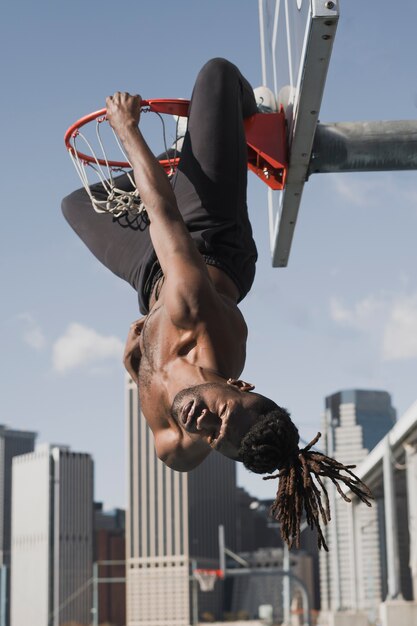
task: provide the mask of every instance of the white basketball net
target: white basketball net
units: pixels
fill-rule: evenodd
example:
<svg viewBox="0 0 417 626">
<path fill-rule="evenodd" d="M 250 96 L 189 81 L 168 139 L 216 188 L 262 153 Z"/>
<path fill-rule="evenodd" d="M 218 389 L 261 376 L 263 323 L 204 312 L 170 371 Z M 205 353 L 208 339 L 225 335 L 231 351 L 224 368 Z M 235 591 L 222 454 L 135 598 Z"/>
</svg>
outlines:
<svg viewBox="0 0 417 626">
<path fill-rule="evenodd" d="M 200 586 L 200 590 L 204 592 L 212 591 L 214 588 L 216 580 L 218 575 L 216 570 L 203 570 L 194 570 L 194 575 L 198 582 Z"/>
<path fill-rule="evenodd" d="M 127 166 L 117 166 L 110 164 L 107 155 L 100 129 L 103 122 L 108 121 L 102 116 L 95 119 L 95 145 L 79 128 L 72 138 L 73 151 L 69 151 L 70 157 L 86 191 L 90 197 L 94 210 L 98 213 L 112 213 L 116 218 L 126 212 L 133 216 L 141 215 L 145 208 L 135 184 L 131 170 L 133 169 L 116 133 L 111 129 L 116 145 L 126 161 Z M 132 186 L 132 192 L 118 189 L 115 182 L 115 174 L 126 173 Z M 154 112 L 162 121 L 164 146 L 167 160 L 172 164 L 167 176 L 172 177 L 175 170 L 174 166 L 176 154 L 170 159 L 168 153 L 164 121 L 160 113 Z M 93 162 L 86 161 L 79 156 L 78 152 L 85 152 L 85 148 L 81 149 L 77 145 L 81 140 L 93 158 Z M 101 183 L 100 191 L 105 191 L 100 194 L 101 198 L 96 197 L 90 187 L 95 182 Z M 178 141 L 178 130 L 179 120 L 184 118 L 177 118 L 176 127 L 176 141 Z M 143 108 L 141 113 L 148 112 L 150 108 Z M 92 176 L 96 179 L 91 181 Z"/>
</svg>

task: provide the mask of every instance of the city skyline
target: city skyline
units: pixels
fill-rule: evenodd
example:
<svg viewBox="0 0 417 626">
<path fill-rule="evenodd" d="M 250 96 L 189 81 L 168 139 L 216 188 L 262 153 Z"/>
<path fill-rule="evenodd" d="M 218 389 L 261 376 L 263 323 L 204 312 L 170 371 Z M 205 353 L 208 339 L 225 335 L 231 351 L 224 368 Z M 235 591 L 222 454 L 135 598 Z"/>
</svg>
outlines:
<svg viewBox="0 0 417 626">
<path fill-rule="evenodd" d="M 330 552 L 320 552 L 321 604 L 320 624 L 336 612 L 348 620 L 353 613 L 362 621 L 368 616 L 372 625 L 380 612 L 385 626 L 395 623 L 413 624 L 416 615 L 417 565 L 415 546 L 417 455 L 417 402 L 397 420 L 388 392 L 369 390 L 345 390 L 325 398 L 326 414 L 322 417 L 325 452 L 345 463 L 357 462 L 356 474 L 371 487 L 375 500 L 370 510 L 357 499 L 347 505 L 333 488 L 329 492 L 332 521 L 324 530 Z M 130 596 L 130 620 L 138 619 L 142 604 L 149 618 L 153 609 L 152 603 L 144 602 L 149 584 L 153 595 L 158 585 L 164 616 L 172 623 L 172 612 L 163 586 L 170 583 L 169 568 L 175 569 L 176 592 L 174 605 L 186 602 L 188 580 L 183 572 L 195 559 L 198 566 L 217 567 L 218 552 L 217 525 L 225 522 L 226 545 L 255 567 L 281 567 L 284 557 L 278 536 L 270 538 L 266 514 L 268 503 L 259 499 L 255 508 L 250 496 L 235 482 L 236 465 L 218 454 L 212 456 L 192 474 L 173 472 L 158 460 L 152 447 L 151 435 L 138 405 L 134 383 L 126 378 L 126 417 L 131 451 L 128 464 L 131 499 L 127 517 L 127 579 L 132 578 Z M 98 516 L 93 528 L 124 528 L 123 514 L 120 510 L 110 517 L 94 499 L 93 462 L 90 455 L 71 451 L 68 446 L 38 444 L 33 452 L 23 452 L 24 447 L 33 446 L 34 432 L 9 431 L 2 426 L 2 437 L 11 439 L 9 451 L 3 446 L 0 450 L 13 468 L 13 483 L 10 468 L 2 490 L 13 493 L 10 503 L 12 507 L 11 578 L 12 626 L 44 612 L 47 605 L 56 614 L 55 606 L 67 607 L 66 597 L 84 590 L 84 579 L 91 583 L 92 557 L 92 513 Z M 267 584 L 259 586 L 256 576 L 249 590 L 247 580 L 240 579 L 227 604 L 232 613 L 241 610 L 255 617 L 259 601 L 268 602 Z M 299 577 L 307 569 L 311 597 L 318 581 L 306 561 L 297 574 L 297 551 L 291 560 L 291 572 Z M 200 600 L 205 611 L 221 610 L 217 593 L 210 597 L 204 594 Z M 315 535 L 307 531 L 302 538 L 302 549 L 315 558 L 317 546 L 311 550 Z M 74 610 L 90 612 L 87 598 L 80 597 Z M 2 496 L 3 518 L 7 526 L 11 518 Z M 139 580 L 144 589 L 139 594 L 133 589 Z M 68 573 L 74 566 L 78 572 L 76 580 Z M 277 590 L 271 580 L 270 593 L 277 595 Z M 226 574 L 233 572 L 226 564 Z M 278 608 L 279 599 L 272 602 Z"/>
<path fill-rule="evenodd" d="M 104 106 L 104 97 L 118 89 L 141 93 L 145 97 L 189 97 L 197 71 L 209 57 L 224 56 L 237 64 L 255 87 L 261 82 L 257 2 L 215 0 L 206 5 L 181 0 L 174 5 L 139 5 L 128 0 L 120 10 L 125 17 L 123 52 L 114 44 L 115 18 L 113 4 L 75 0 L 70 4 L 23 1 L 5 8 L 2 42 L 4 52 L 3 85 L 11 97 L 2 99 L 2 136 L 7 163 L 7 185 L 2 186 L 4 206 L 8 208 L 1 231 L 1 277 L 3 288 L 0 331 L 2 349 L 0 385 L 0 421 L 16 429 L 37 430 L 41 441 L 64 442 L 94 454 L 97 470 L 97 497 L 109 506 L 125 506 L 124 372 L 120 362 L 129 324 L 138 316 L 135 292 L 100 265 L 77 240 L 62 218 L 59 207 L 61 198 L 80 185 L 62 142 L 65 129 L 79 116 Z M 304 191 L 288 269 L 274 269 L 270 266 L 266 187 L 253 176 L 249 176 L 248 205 L 259 252 L 258 270 L 252 293 L 241 303 L 249 328 L 247 365 L 242 376 L 291 412 L 304 440 L 310 440 L 319 429 L 324 397 L 341 389 L 386 389 L 401 416 L 415 399 L 415 373 L 417 369 L 417 287 L 415 234 L 417 223 L 415 172 L 312 175 Z M 322 122 L 416 118 L 416 88 L 413 82 L 417 7 L 409 0 L 401 4 L 403 20 L 392 20 L 392 3 L 382 0 L 378 5 L 343 2 L 320 118 Z M 238 482 L 251 492 L 273 497 L 272 486 L 238 466 Z M 156 151 L 162 140 L 159 134 L 149 138 Z"/>
</svg>

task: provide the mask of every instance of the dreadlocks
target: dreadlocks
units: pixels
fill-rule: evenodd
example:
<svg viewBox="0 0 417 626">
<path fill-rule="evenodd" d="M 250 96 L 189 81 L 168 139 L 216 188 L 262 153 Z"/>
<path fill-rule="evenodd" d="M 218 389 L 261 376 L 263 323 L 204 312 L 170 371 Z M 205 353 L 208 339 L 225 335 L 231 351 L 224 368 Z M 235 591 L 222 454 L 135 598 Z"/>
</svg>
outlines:
<svg viewBox="0 0 417 626">
<path fill-rule="evenodd" d="M 318 533 L 318 546 L 328 551 L 321 526 L 321 521 L 325 526 L 331 520 L 328 494 L 323 479 L 327 478 L 333 483 L 344 500 L 350 502 L 350 498 L 343 492 L 339 482 L 343 483 L 364 503 L 371 507 L 372 494 L 366 485 L 351 471 L 356 465 L 344 465 L 325 455 L 312 449 L 321 436 L 320 432 L 305 448 L 299 449 L 299 434 L 287 411 L 279 406 L 262 416 L 243 438 L 239 452 L 239 458 L 250 471 L 257 473 L 270 473 L 279 470 L 276 474 L 264 477 L 264 480 L 279 479 L 276 498 L 271 508 L 271 514 L 280 524 L 282 538 L 290 548 L 295 541 L 296 548 L 300 546 L 300 524 L 304 510 L 310 529 L 316 528 Z"/>
</svg>

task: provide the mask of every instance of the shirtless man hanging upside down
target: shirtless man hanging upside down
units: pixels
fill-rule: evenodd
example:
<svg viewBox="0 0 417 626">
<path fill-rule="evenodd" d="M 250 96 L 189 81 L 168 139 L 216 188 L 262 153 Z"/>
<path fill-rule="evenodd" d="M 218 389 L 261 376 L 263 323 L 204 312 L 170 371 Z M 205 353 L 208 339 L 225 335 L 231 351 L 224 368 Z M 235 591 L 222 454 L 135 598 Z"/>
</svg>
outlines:
<svg viewBox="0 0 417 626">
<path fill-rule="evenodd" d="M 248 293 L 254 280 L 257 255 L 246 205 L 247 157 L 243 119 L 258 112 L 252 88 L 234 65 L 223 59 L 213 59 L 202 68 L 196 81 L 190 105 L 188 125 L 176 174 L 170 181 L 147 145 L 139 129 L 141 97 L 118 92 L 106 100 L 108 121 L 120 139 L 132 165 L 135 182 L 146 209 L 149 224 L 144 228 L 135 227 L 133 222 L 94 212 L 88 194 L 82 188 L 63 200 L 63 212 L 69 223 L 97 258 L 113 272 L 130 283 L 137 290 L 140 310 L 145 316 L 131 326 L 124 356 L 125 366 L 138 386 L 142 411 L 153 433 L 158 457 L 174 470 L 188 471 L 200 464 L 213 449 L 243 464 L 256 473 L 271 473 L 278 469 L 281 475 L 275 510 L 284 536 L 290 543 L 299 536 L 300 503 L 313 525 L 319 525 L 318 496 L 307 480 L 311 473 L 317 476 L 331 460 L 307 448 L 299 451 L 299 434 L 287 411 L 268 398 L 254 392 L 254 386 L 239 379 L 245 365 L 247 328 L 238 304 Z M 130 179 L 125 174 L 117 180 L 117 188 L 132 189 Z M 93 190 L 96 196 L 100 194 L 100 184 Z M 319 540 L 325 546 L 320 529 Z M 345 482 L 351 479 L 336 476 Z"/>
</svg>

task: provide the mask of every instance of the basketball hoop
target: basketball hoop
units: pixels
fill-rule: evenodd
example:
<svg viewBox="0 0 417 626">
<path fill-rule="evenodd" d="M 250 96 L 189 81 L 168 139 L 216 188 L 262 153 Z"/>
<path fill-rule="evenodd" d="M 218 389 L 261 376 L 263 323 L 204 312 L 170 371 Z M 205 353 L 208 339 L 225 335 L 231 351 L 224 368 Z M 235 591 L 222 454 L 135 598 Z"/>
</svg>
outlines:
<svg viewBox="0 0 417 626">
<path fill-rule="evenodd" d="M 132 173 L 132 167 L 115 132 L 108 124 L 103 125 L 110 137 L 105 140 L 102 131 L 103 123 L 107 122 L 106 109 L 100 109 L 81 118 L 68 128 L 64 137 L 65 144 L 78 174 L 96 212 L 101 213 L 112 213 L 116 218 L 127 212 L 136 218 L 145 208 L 138 193 Z M 244 120 L 248 152 L 248 167 L 272 189 L 281 190 L 285 187 L 287 166 L 286 147 L 285 115 L 283 109 L 277 113 L 258 113 Z M 154 112 L 162 121 L 165 157 L 158 161 L 170 178 L 175 172 L 180 160 L 176 147 L 179 137 L 180 120 L 188 117 L 190 100 L 182 99 L 154 99 L 141 101 L 141 113 Z M 173 149 L 168 150 L 163 114 L 173 116 L 177 119 Z M 109 158 L 104 145 L 113 141 L 125 160 Z M 80 130 L 93 123 L 95 121 L 95 135 L 90 138 Z M 123 182 L 124 189 L 118 188 L 118 179 L 114 177 L 115 172 L 125 174 Z M 79 140 L 87 147 L 87 152 L 78 148 Z M 93 186 L 89 178 L 93 175 L 99 183 Z"/>
<path fill-rule="evenodd" d="M 210 569 L 203 569 L 194 569 L 193 573 L 199 584 L 201 592 L 206 592 L 213 591 L 215 585 L 216 579 L 224 577 L 222 570 Z"/>
<path fill-rule="evenodd" d="M 64 136 L 65 144 L 78 174 L 92 202 L 95 211 L 99 213 L 110 213 L 117 217 L 126 212 L 136 216 L 143 211 L 145 207 L 142 203 L 131 172 L 132 167 L 116 134 L 112 131 L 116 146 L 125 159 L 119 160 L 108 158 L 101 131 L 101 125 L 107 121 L 106 114 L 106 109 L 100 109 L 81 118 L 69 127 Z M 168 176 L 172 176 L 177 168 L 180 158 L 174 149 L 174 155 L 170 156 L 165 135 L 165 123 L 161 115 L 165 114 L 177 117 L 175 142 L 178 138 L 178 122 L 180 117 L 188 117 L 189 101 L 181 99 L 154 99 L 141 101 L 141 113 L 153 112 L 161 119 L 166 157 L 159 161 Z M 126 173 L 132 189 L 128 191 L 117 188 L 117 180 L 114 176 L 115 173 Z M 80 129 L 95 121 L 95 138 L 89 138 Z M 91 188 L 92 182 L 88 179 L 93 174 L 98 180 L 99 185 L 94 187 L 94 192 Z M 79 140 L 83 142 L 89 152 L 82 151 L 78 147 Z"/>
</svg>

